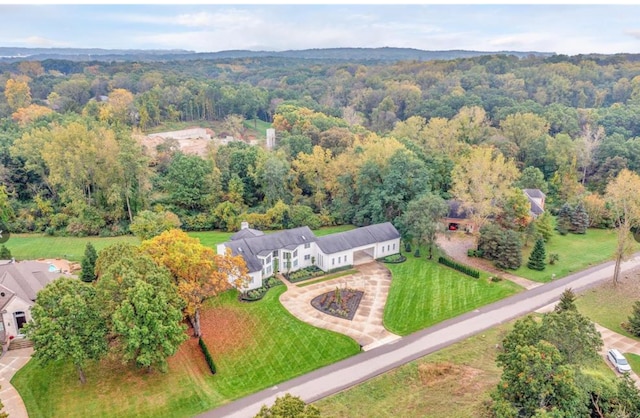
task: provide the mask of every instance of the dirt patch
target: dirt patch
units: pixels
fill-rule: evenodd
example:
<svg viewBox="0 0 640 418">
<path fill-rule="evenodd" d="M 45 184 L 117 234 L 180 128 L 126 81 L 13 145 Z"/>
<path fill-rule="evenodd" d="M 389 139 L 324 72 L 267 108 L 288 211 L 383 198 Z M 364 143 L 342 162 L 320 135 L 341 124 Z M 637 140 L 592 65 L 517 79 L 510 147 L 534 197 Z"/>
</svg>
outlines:
<svg viewBox="0 0 640 418">
<path fill-rule="evenodd" d="M 482 384 L 476 381 L 478 376 L 484 373 L 482 370 L 463 365 L 458 365 L 448 362 L 441 362 L 439 363 L 423 363 L 418 366 L 418 371 L 422 384 L 427 387 L 431 387 L 437 384 L 441 384 L 446 381 L 456 380 L 456 394 L 460 394 L 468 392 L 470 388 Z"/>
<path fill-rule="evenodd" d="M 229 353 L 239 350 L 244 350 L 255 343 L 254 333 L 255 331 L 255 323 L 249 314 L 235 309 L 217 307 L 204 310 L 201 314 L 201 329 L 204 340 L 214 358 L 220 355 Z"/>
</svg>

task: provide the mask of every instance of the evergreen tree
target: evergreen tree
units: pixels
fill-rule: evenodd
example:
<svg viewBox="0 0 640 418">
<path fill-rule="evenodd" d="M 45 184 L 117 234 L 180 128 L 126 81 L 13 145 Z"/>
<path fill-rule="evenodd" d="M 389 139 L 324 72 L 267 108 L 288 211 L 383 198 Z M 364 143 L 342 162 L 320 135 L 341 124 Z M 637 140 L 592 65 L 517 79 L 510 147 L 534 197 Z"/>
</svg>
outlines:
<svg viewBox="0 0 640 418">
<path fill-rule="evenodd" d="M 557 223 L 556 228 L 561 235 L 566 235 L 569 231 L 571 227 L 571 215 L 573 211 L 571 207 L 567 202 L 561 208 L 557 216 Z"/>
<path fill-rule="evenodd" d="M 553 234 L 553 228 L 551 215 L 547 212 L 545 212 L 534 221 L 535 227 L 536 232 L 541 235 L 545 242 L 549 242 L 549 241 Z"/>
<path fill-rule="evenodd" d="M 504 238 L 501 244 L 498 258 L 496 261 L 496 266 L 505 269 L 516 269 L 520 267 L 522 263 L 522 244 L 518 233 L 512 230 L 504 230 Z"/>
<path fill-rule="evenodd" d="M 577 311 L 577 306 L 576 308 L 575 301 L 576 297 L 571 288 L 566 288 L 563 292 L 559 300 L 559 302 L 554 309 L 556 312 L 560 312 L 572 310 L 573 311 Z"/>
<path fill-rule="evenodd" d="M 633 306 L 633 310 L 632 314 L 628 319 L 628 331 L 634 335 L 640 337 L 640 301 L 636 301 Z"/>
<path fill-rule="evenodd" d="M 578 234 L 585 234 L 589 225 L 589 217 L 583 204 L 579 202 L 573 209 L 570 216 L 570 232 Z"/>
<path fill-rule="evenodd" d="M 527 267 L 531 269 L 541 271 L 545 269 L 546 265 L 546 252 L 543 238 L 538 238 L 532 251 L 530 255 Z"/>
<path fill-rule="evenodd" d="M 89 241 L 86 246 L 84 256 L 81 262 L 81 268 L 80 279 L 85 282 L 92 282 L 96 279 L 95 270 L 95 266 L 98 256 L 96 251 L 92 244 Z"/>
<path fill-rule="evenodd" d="M 0 260 L 10 260 L 12 259 L 12 255 L 9 249 L 4 245 L 0 246 Z"/>
</svg>

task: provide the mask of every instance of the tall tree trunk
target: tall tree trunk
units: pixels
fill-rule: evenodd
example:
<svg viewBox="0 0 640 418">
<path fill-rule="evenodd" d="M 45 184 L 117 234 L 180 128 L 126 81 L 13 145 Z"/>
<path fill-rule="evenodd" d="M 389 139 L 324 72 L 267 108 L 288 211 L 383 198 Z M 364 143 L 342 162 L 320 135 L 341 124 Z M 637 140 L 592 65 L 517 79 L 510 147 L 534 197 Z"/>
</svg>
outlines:
<svg viewBox="0 0 640 418">
<path fill-rule="evenodd" d="M 76 368 L 78 373 L 81 384 L 83 384 L 83 386 L 86 382 L 86 377 L 84 372 L 81 366 L 76 364 Z"/>
<path fill-rule="evenodd" d="M 200 315 L 199 310 L 196 310 L 195 314 L 194 315 L 189 317 L 192 325 L 194 329 L 194 333 L 195 337 L 200 337 L 202 336 L 201 332 L 200 323 Z"/>
<path fill-rule="evenodd" d="M 129 219 L 130 223 L 131 222 L 133 221 L 131 208 L 130 204 L 130 200 L 129 195 L 130 194 L 126 193 L 126 202 Z"/>
<path fill-rule="evenodd" d="M 616 255 L 615 265 L 613 277 L 613 282 L 614 286 L 617 286 L 619 278 L 621 268 L 621 264 L 623 255 L 622 252 L 619 251 Z"/>
</svg>

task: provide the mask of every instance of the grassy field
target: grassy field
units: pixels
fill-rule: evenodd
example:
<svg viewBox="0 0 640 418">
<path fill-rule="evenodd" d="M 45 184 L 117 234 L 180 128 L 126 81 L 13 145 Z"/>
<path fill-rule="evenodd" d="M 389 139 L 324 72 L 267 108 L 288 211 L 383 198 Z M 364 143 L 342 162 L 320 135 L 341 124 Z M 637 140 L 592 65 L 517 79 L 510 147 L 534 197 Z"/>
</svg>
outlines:
<svg viewBox="0 0 640 418">
<path fill-rule="evenodd" d="M 9 248 L 16 260 L 22 260 L 46 258 L 61 258 L 73 261 L 81 261 L 87 243 L 91 242 L 98 251 L 116 242 L 128 242 L 135 245 L 139 244 L 139 240 L 135 237 L 130 235 L 104 238 L 98 237 L 54 237 L 41 234 L 13 234 L 10 239 L 5 245 Z M 233 233 L 220 231 L 206 231 L 202 232 L 189 232 L 190 236 L 199 238 L 203 245 L 215 248 L 217 244 L 227 241 Z M 352 225 L 337 226 L 321 228 L 313 232 L 318 236 L 354 229 Z M 265 231 L 268 233 L 273 231 Z"/>
<path fill-rule="evenodd" d="M 18 260 L 24 260 L 44 258 L 60 258 L 72 261 L 81 261 L 84 254 L 86 244 L 90 241 L 98 251 L 117 242 L 127 242 L 136 245 L 140 242 L 136 237 L 130 235 L 117 237 L 109 237 L 105 238 L 97 237 L 54 237 L 41 234 L 12 234 L 9 240 L 5 244 L 12 254 Z"/>
<path fill-rule="evenodd" d="M 418 259 L 408 253 L 406 262 L 399 264 L 387 264 L 393 277 L 384 313 L 384 324 L 387 329 L 400 335 L 406 335 L 445 320 L 506 297 L 523 289 L 510 281 L 490 282 L 483 272 L 480 279 L 475 279 L 439 264 L 434 260 L 430 261 L 423 257 Z"/>
<path fill-rule="evenodd" d="M 70 364 L 60 362 L 42 366 L 32 361 L 17 373 L 12 381 L 25 401 L 30 417 L 155 417 L 160 416 L 185 417 L 193 415 L 358 353 L 360 348 L 355 341 L 343 335 L 312 327 L 296 319 L 283 308 L 277 299 L 286 287 L 280 286 L 269 291 L 262 301 L 250 303 L 238 303 L 235 291 L 227 292 L 217 299 L 212 299 L 202 316 L 203 335 L 219 371 L 214 377 L 210 374 L 195 339 L 188 340 L 170 361 L 168 373 L 148 373 L 125 366 L 114 360 L 105 360 L 87 368 L 87 385 L 80 386 L 75 370 Z"/>
<path fill-rule="evenodd" d="M 547 257 L 550 253 L 557 253 L 560 260 L 553 265 L 549 265 L 542 271 L 531 270 L 526 266 L 533 244 L 523 250 L 523 264 L 519 269 L 509 272 L 515 275 L 539 282 L 549 282 L 553 273 L 557 279 L 569 275 L 569 274 L 612 259 L 616 244 L 616 234 L 614 230 L 590 229 L 585 235 L 574 234 L 560 235 L 556 231 L 546 246 Z M 640 246 L 636 249 L 640 251 Z"/>
<path fill-rule="evenodd" d="M 513 325 L 512 322 L 488 330 L 437 352 L 383 374 L 359 385 L 314 403 L 321 411 L 323 417 L 344 418 L 426 417 L 441 418 L 469 418 L 482 416 L 483 402 L 489 399 L 489 393 L 500 380 L 501 370 L 495 363 L 497 352 L 496 348 Z M 616 376 L 603 359 L 582 372 L 586 374 L 596 375 L 605 379 L 615 379 Z"/>
<path fill-rule="evenodd" d="M 322 416 L 339 418 L 350 417 L 384 418 L 392 416 L 401 417 L 434 417 L 443 418 L 478 417 L 483 400 L 488 399 L 488 392 L 499 382 L 501 371 L 495 363 L 496 348 L 511 325 L 507 324 L 489 330 L 482 334 L 471 337 L 452 346 L 383 374 L 357 386 L 314 403 L 321 409 Z"/>
<path fill-rule="evenodd" d="M 615 287 L 612 282 L 608 281 L 595 288 L 588 290 L 577 297 L 576 304 L 580 312 L 599 324 L 616 332 L 631 338 L 640 339 L 631 335 L 621 327 L 621 323 L 627 321 L 633 310 L 633 306 L 634 302 L 640 300 L 640 288 L 637 281 L 640 280 L 640 271 L 636 270 L 622 275 L 621 281 Z"/>
<path fill-rule="evenodd" d="M 243 121 L 243 125 L 247 128 L 255 132 L 257 137 L 264 139 L 266 138 L 266 130 L 272 127 L 271 123 L 263 121 L 259 119 L 252 119 Z"/>
</svg>

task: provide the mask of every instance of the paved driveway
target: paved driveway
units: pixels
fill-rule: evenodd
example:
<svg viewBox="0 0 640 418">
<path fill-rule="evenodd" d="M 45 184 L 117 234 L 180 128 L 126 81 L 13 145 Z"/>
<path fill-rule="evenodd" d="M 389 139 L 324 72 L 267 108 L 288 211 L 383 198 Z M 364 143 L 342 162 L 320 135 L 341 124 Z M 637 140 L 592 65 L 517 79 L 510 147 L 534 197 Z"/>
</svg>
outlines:
<svg viewBox="0 0 640 418">
<path fill-rule="evenodd" d="M 601 353 L 607 364 L 614 370 L 613 365 L 607 360 L 607 349 L 616 348 L 622 353 L 631 353 L 640 355 L 640 341 L 637 341 L 615 332 L 596 323 L 596 329 L 601 333 L 604 344 Z M 636 387 L 640 388 L 640 379 L 636 373 L 630 371 L 630 377 L 634 380 Z"/>
<path fill-rule="evenodd" d="M 0 358 L 0 399 L 4 405 L 3 412 L 7 412 L 10 418 L 29 418 L 24 404 L 20 396 L 14 387 L 9 383 L 16 372 L 29 361 L 34 349 L 30 347 L 22 349 L 9 351 Z"/>
<path fill-rule="evenodd" d="M 383 325 L 383 313 L 391 281 L 391 272 L 383 265 L 376 262 L 356 266 L 358 273 L 353 274 L 303 287 L 299 287 L 284 280 L 288 290 L 280 296 L 280 301 L 285 308 L 299 319 L 316 327 L 332 330 L 350 336 L 362 346 L 364 351 L 368 350 L 395 340 L 401 337 L 386 330 Z M 364 291 L 364 294 L 353 320 L 349 320 L 328 315 L 317 310 L 310 304 L 313 298 L 324 293 L 332 291 L 337 287 L 341 288 L 346 287 Z"/>
</svg>

